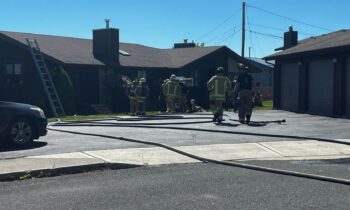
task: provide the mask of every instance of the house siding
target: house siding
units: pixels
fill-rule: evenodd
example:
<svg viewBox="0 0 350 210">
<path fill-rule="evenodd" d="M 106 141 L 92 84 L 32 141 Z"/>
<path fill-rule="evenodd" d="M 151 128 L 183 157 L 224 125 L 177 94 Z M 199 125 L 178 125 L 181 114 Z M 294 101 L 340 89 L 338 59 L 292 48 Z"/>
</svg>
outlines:
<svg viewBox="0 0 350 210">
<path fill-rule="evenodd" d="M 347 116 L 350 117 L 350 57 L 347 57 L 346 62 L 346 71 L 345 75 L 346 80 L 345 84 L 346 82 L 346 93 L 345 95 L 346 99 L 345 108 L 346 106 L 345 111 Z"/>
<path fill-rule="evenodd" d="M 229 62 L 231 65 L 230 69 L 234 68 L 239 56 L 226 47 L 211 47 L 198 49 L 199 53 L 197 56 L 194 49 L 189 53 L 189 59 L 192 55 L 193 60 L 183 59 L 187 65 L 180 67 L 183 60 L 178 58 L 176 53 L 172 54 L 174 58 L 169 64 L 173 68 L 163 68 L 151 67 L 145 68 L 132 66 L 129 62 L 128 67 L 120 66 L 122 64 L 110 64 L 106 66 L 98 62 L 87 63 L 83 56 L 77 56 L 77 60 L 81 59 L 82 63 L 77 62 L 73 58 L 74 64 L 70 59 L 69 55 L 81 55 L 79 54 L 69 54 L 69 50 L 65 51 L 54 48 L 51 48 L 50 42 L 46 41 L 42 48 L 48 50 L 45 52 L 53 57 L 45 56 L 47 64 L 49 68 L 60 66 L 66 71 L 72 82 L 76 99 L 76 109 L 78 114 L 89 114 L 89 105 L 94 104 L 104 103 L 115 112 L 123 112 L 129 110 L 129 103 L 126 91 L 121 79 L 124 74 L 135 80 L 139 71 L 146 71 L 147 82 L 150 88 L 150 96 L 147 107 L 148 110 L 159 110 L 159 103 L 158 98 L 161 92 L 160 87 L 164 79 L 168 79 L 172 73 L 178 76 L 195 77 L 195 86 L 189 88 L 190 92 L 189 98 L 195 98 L 198 104 L 208 108 L 209 102 L 206 84 L 210 77 L 215 74 L 216 67 L 221 66 L 228 70 Z M 33 60 L 30 53 L 23 44 L 23 39 L 26 34 L 15 33 L 22 36 L 21 40 L 5 37 L 1 37 L 0 42 L 0 100 L 20 102 L 36 105 L 44 109 L 48 116 L 50 116 L 50 110 L 45 92 L 43 88 Z M 6 73 L 6 63 L 18 63 L 23 65 L 23 84 L 15 86 L 8 84 Z M 73 43 L 73 39 L 68 38 L 57 37 L 52 39 L 62 44 L 63 43 L 67 44 L 66 48 L 68 49 L 69 43 Z M 137 66 L 142 66 L 144 61 L 148 66 L 154 65 L 148 63 L 147 60 L 136 60 Z M 84 48 L 85 44 L 85 40 L 80 40 L 78 44 L 81 44 L 87 56 L 90 52 Z M 41 39 L 46 40 L 47 36 L 37 35 Z M 139 49 L 144 50 L 145 47 L 140 48 L 136 45 L 135 51 Z M 110 72 L 105 76 L 105 69 Z M 158 66 L 158 60 L 153 64 Z M 67 55 L 63 53 L 67 51 Z"/>
<path fill-rule="evenodd" d="M 0 39 L 0 100 L 6 101 L 10 101 L 22 103 L 27 103 L 35 105 L 40 107 L 47 112 L 49 111 L 48 108 L 45 94 L 42 90 L 42 85 L 39 78 L 35 65 L 30 53 L 27 49 L 18 47 L 7 41 Z M 23 82 L 19 83 L 10 80 L 10 77 L 6 73 L 6 64 L 22 64 L 22 75 L 20 76 Z"/>
<path fill-rule="evenodd" d="M 74 88 L 74 92 L 76 100 L 76 107 L 79 114 L 85 114 L 89 112 L 89 108 L 91 104 L 99 104 L 99 88 L 100 90 L 99 81 L 99 67 L 95 66 L 83 65 L 65 65 L 63 67 L 68 74 L 72 82 Z"/>
<path fill-rule="evenodd" d="M 274 95 L 274 108 L 279 109 L 304 113 L 308 113 L 328 116 L 349 117 L 350 91 L 349 66 L 350 58 L 349 53 L 333 53 L 335 54 L 314 55 L 312 56 L 296 57 L 288 59 L 285 58 L 276 60 L 274 76 Z M 294 64 L 294 68 L 298 73 L 298 75 L 283 75 L 283 69 L 290 64 Z M 293 99 L 296 93 L 294 89 L 298 89 L 298 105 L 295 104 L 295 100 L 286 97 L 286 94 L 292 95 Z"/>
</svg>

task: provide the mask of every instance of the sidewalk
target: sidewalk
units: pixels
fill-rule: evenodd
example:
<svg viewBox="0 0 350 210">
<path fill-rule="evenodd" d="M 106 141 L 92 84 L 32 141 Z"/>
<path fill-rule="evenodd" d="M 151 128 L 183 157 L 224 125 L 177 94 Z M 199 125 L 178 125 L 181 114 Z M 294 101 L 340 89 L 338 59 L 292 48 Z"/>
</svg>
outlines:
<svg viewBox="0 0 350 210">
<path fill-rule="evenodd" d="M 78 173 L 88 171 L 103 169 L 119 169 L 142 166 L 189 163 L 194 163 L 198 161 L 165 149 L 157 147 L 143 148 L 121 149 L 87 151 L 70 153 L 36 156 L 31 156 L 12 159 L 6 159 L 0 160 L 0 181 L 35 178 L 65 174 Z M 346 145 L 308 140 L 309 141 L 282 141 L 253 143 L 233 144 L 221 144 L 207 145 L 185 146 L 175 147 L 176 149 L 199 156 L 212 159 L 221 160 L 243 161 L 248 160 L 299 160 L 322 159 L 329 159 L 350 158 L 350 146 Z"/>
</svg>

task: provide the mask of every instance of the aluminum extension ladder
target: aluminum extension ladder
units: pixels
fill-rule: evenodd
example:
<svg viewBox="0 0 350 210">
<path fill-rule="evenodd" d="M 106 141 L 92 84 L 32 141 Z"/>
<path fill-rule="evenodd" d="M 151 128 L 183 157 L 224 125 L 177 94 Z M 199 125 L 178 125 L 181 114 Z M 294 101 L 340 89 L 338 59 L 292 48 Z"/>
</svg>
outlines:
<svg viewBox="0 0 350 210">
<path fill-rule="evenodd" d="M 65 116 L 65 113 L 55 87 L 50 73 L 48 69 L 43 56 L 41 52 L 38 44 L 36 40 L 32 39 L 26 38 L 27 43 L 30 51 L 31 53 L 37 69 L 44 88 L 50 104 L 54 117 Z"/>
</svg>

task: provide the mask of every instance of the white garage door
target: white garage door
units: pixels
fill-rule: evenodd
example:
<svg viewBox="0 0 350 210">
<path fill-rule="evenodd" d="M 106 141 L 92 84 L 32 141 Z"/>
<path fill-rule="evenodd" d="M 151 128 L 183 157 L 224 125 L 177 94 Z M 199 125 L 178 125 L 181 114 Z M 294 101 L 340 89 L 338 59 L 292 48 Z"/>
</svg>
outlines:
<svg viewBox="0 0 350 210">
<path fill-rule="evenodd" d="M 347 116 L 350 116 L 350 56 L 347 60 L 346 77 L 346 112 Z"/>
<path fill-rule="evenodd" d="M 309 75 L 309 81 L 308 102 L 309 112 L 319 114 L 333 114 L 333 89 L 334 77 L 333 64 L 332 60 L 322 60 L 310 62 Z"/>
<path fill-rule="evenodd" d="M 294 64 L 286 64 L 282 65 L 281 70 L 281 108 L 285 110 L 294 111 L 298 111 L 299 97 L 299 67 L 297 63 L 292 63 Z"/>
</svg>

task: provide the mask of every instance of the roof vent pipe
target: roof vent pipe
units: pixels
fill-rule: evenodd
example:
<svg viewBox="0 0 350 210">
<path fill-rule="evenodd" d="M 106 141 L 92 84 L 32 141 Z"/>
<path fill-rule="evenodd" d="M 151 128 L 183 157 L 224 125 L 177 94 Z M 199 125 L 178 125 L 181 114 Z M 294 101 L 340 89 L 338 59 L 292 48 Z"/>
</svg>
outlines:
<svg viewBox="0 0 350 210">
<path fill-rule="evenodd" d="M 109 25 L 110 19 L 105 19 L 106 27 L 106 29 L 109 29 Z"/>
<path fill-rule="evenodd" d="M 293 31 L 293 25 L 291 25 L 290 24 L 289 29 L 290 32 Z"/>
</svg>

